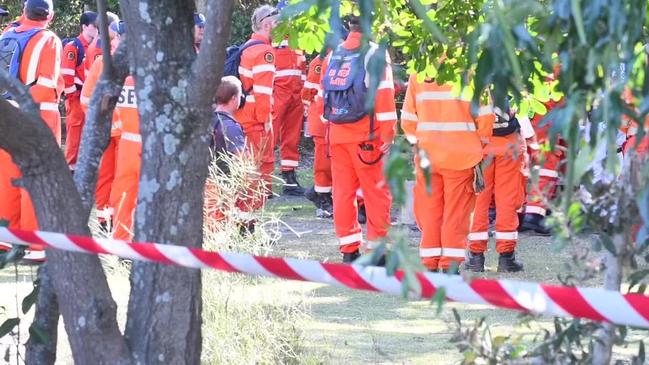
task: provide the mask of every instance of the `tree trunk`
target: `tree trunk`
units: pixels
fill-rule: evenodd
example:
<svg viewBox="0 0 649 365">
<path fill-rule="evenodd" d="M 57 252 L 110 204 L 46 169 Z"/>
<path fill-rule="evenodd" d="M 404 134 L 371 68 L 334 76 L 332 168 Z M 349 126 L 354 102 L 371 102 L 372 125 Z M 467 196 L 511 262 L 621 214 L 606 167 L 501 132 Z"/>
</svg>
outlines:
<svg viewBox="0 0 649 365">
<path fill-rule="evenodd" d="M 202 61 L 198 63 L 193 46 L 193 0 L 149 2 L 121 0 L 122 12 L 126 19 L 127 33 L 138 37 L 127 37 L 127 42 L 134 40 L 137 44 L 129 44 L 129 55 L 135 79 L 142 138 L 142 161 L 138 200 L 135 216 L 135 241 L 177 243 L 192 247 L 202 247 L 203 188 L 207 176 L 209 135 L 208 131 L 211 115 L 211 101 L 216 85 L 219 69 L 206 69 L 219 59 L 222 65 L 225 47 L 217 48 L 223 41 L 215 41 L 214 32 L 215 9 L 207 18 Z M 200 271 L 134 261 L 131 273 L 131 291 L 125 335 L 137 361 L 143 363 L 199 364 L 201 352 L 201 278 Z M 210 5 L 222 12 L 229 12 L 231 7 L 219 5 L 230 1 L 215 1 Z M 212 91 L 194 99 L 190 97 L 191 89 L 205 89 Z M 216 55 L 215 60 L 205 61 L 210 54 Z M 192 80 L 198 80 L 202 85 L 195 84 Z"/>
<path fill-rule="evenodd" d="M 29 340 L 26 344 L 26 356 L 25 363 L 30 364 L 47 365 L 54 364 L 56 360 L 57 334 L 59 315 L 58 303 L 55 294 L 51 276 L 48 272 L 47 268 L 49 264 L 45 263 L 38 269 L 39 291 L 37 300 L 35 304 L 35 312 L 33 325 L 48 338 L 43 339 L 30 334 Z"/>
<path fill-rule="evenodd" d="M 616 252 L 615 254 L 606 251 L 605 258 L 604 289 L 619 291 L 622 279 L 622 271 L 624 255 L 625 243 L 623 234 L 617 234 L 613 237 L 613 241 Z M 593 349 L 593 364 L 598 365 L 610 364 L 612 354 L 612 350 L 616 337 L 616 327 L 614 324 L 604 323 L 601 328 L 594 333 L 595 339 Z"/>
<path fill-rule="evenodd" d="M 204 13 L 202 14 L 206 13 L 207 9 L 207 0 L 195 0 L 197 12 Z"/>
<path fill-rule="evenodd" d="M 36 212 L 40 229 L 48 231 L 85 235 L 90 234 L 78 194 L 60 149 L 47 126 L 39 119 L 12 106 L 6 100 L 0 99 L 0 146 L 11 154 L 14 162 L 18 165 L 23 175 L 18 183 L 29 192 Z M 75 361 L 80 364 L 130 364 L 130 357 L 116 322 L 116 306 L 111 296 L 105 276 L 97 256 L 71 253 L 57 250 L 48 250 L 48 271 L 52 279 Z M 11 82 L 5 72 L 2 82 Z M 27 102 L 26 108 L 33 110 L 33 103 Z"/>
</svg>

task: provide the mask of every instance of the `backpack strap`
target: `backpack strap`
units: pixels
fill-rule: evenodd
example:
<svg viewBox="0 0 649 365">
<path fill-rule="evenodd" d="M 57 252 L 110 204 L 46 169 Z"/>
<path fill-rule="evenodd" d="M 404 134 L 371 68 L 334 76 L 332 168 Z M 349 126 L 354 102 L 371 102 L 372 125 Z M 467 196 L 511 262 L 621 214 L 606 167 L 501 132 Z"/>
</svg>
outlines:
<svg viewBox="0 0 649 365">
<path fill-rule="evenodd" d="M 77 57 L 76 66 L 78 67 L 83 61 L 85 57 L 85 50 L 81 41 L 78 37 L 74 37 L 72 42 L 77 50 Z"/>
</svg>

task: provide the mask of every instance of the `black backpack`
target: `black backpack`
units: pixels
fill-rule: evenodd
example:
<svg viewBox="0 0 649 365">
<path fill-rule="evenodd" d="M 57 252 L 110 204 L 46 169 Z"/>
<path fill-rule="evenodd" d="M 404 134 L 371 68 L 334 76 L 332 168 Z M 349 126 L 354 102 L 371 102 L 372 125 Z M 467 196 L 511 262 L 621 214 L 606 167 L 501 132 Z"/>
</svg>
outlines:
<svg viewBox="0 0 649 365">
<path fill-rule="evenodd" d="M 262 44 L 264 42 L 257 40 L 250 40 L 242 45 L 234 45 L 227 48 L 226 53 L 226 59 L 225 59 L 223 76 L 233 76 L 240 80 L 239 68 L 241 60 L 241 56 L 246 49 L 255 45 Z M 246 96 L 251 92 L 251 88 L 243 91 L 242 99 L 240 103 L 239 108 L 243 108 L 245 104 L 245 100 Z"/>
</svg>

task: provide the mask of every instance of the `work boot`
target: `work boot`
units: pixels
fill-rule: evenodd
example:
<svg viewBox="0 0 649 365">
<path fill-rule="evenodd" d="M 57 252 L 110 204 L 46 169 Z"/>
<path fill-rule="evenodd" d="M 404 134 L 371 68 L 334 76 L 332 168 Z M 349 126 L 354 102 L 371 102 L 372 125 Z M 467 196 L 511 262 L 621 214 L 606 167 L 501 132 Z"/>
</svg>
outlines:
<svg viewBox="0 0 649 365">
<path fill-rule="evenodd" d="M 294 169 L 289 171 L 282 171 L 282 177 L 284 181 L 282 195 L 297 196 L 304 196 L 305 192 L 303 188 L 300 185 L 297 179 L 296 174 Z"/>
<path fill-rule="evenodd" d="M 304 196 L 315 205 L 315 206 L 318 210 L 321 207 L 320 194 L 316 192 L 315 191 L 314 187 L 311 187 L 305 191 Z"/>
<path fill-rule="evenodd" d="M 359 256 L 360 258 L 360 254 L 358 250 L 355 251 L 351 253 L 343 253 L 343 263 L 353 263 Z"/>
<path fill-rule="evenodd" d="M 364 204 L 358 207 L 358 220 L 359 224 L 365 224 L 367 220 L 366 213 L 366 209 Z"/>
<path fill-rule="evenodd" d="M 465 262 L 464 266 L 466 270 L 474 272 L 484 272 L 485 270 L 484 266 L 485 262 L 485 258 L 484 253 L 477 253 L 469 252 L 468 260 Z"/>
<path fill-rule="evenodd" d="M 331 193 L 318 193 L 320 201 L 320 206 L 317 210 L 316 215 L 320 218 L 333 218 L 333 205 Z"/>
<path fill-rule="evenodd" d="M 497 271 L 500 272 L 516 272 L 523 271 L 524 265 L 520 262 L 516 261 L 515 254 L 513 251 L 509 253 L 500 253 Z"/>
<path fill-rule="evenodd" d="M 551 235 L 551 231 L 544 225 L 545 217 L 539 214 L 531 213 L 526 213 L 519 227 L 519 232 L 534 231 L 537 235 L 546 236 Z"/>
</svg>

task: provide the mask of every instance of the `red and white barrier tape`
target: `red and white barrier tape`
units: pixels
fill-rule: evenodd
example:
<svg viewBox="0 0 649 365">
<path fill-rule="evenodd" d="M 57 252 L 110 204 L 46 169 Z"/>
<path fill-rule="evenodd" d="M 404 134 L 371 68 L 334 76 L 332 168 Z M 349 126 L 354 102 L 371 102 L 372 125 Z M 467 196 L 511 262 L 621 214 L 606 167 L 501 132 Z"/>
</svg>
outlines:
<svg viewBox="0 0 649 365">
<path fill-rule="evenodd" d="M 98 239 L 41 231 L 23 231 L 0 227 L 0 241 L 21 245 L 38 244 L 56 249 L 93 254 L 110 254 L 125 258 L 200 269 L 209 268 L 224 271 L 321 283 L 354 289 L 401 295 L 403 273 L 397 272 L 395 276 L 389 276 L 384 268 L 341 264 L 286 258 L 262 257 L 237 253 L 219 253 L 172 245 L 149 243 L 133 243 L 109 239 Z M 438 289 L 444 288 L 447 300 L 465 303 L 489 305 L 502 308 L 553 316 L 582 318 L 644 328 L 649 328 L 649 297 L 638 294 L 627 294 L 595 288 L 564 287 L 517 281 L 476 279 L 468 283 L 460 276 L 430 273 L 416 273 L 422 293 L 412 294 L 413 298 L 432 298 Z"/>
</svg>

